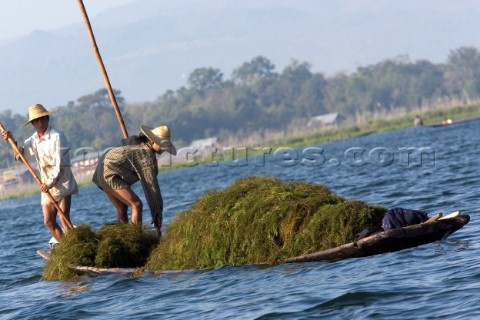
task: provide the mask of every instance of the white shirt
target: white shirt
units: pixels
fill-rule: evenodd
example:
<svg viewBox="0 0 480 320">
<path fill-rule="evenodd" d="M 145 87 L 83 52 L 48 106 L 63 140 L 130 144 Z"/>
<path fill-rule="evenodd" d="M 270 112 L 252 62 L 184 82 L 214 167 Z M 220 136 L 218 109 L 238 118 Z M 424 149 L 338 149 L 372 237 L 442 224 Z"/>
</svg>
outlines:
<svg viewBox="0 0 480 320">
<path fill-rule="evenodd" d="M 36 159 L 39 167 L 41 181 L 47 185 L 50 193 L 56 201 L 61 199 L 78 191 L 78 187 L 75 179 L 72 173 L 71 168 L 69 153 L 70 148 L 64 135 L 61 131 L 49 126 L 41 139 L 36 132 L 26 140 L 23 149 L 23 154 L 27 160 L 34 158 Z M 42 205 L 50 202 L 46 193 L 42 193 Z"/>
</svg>

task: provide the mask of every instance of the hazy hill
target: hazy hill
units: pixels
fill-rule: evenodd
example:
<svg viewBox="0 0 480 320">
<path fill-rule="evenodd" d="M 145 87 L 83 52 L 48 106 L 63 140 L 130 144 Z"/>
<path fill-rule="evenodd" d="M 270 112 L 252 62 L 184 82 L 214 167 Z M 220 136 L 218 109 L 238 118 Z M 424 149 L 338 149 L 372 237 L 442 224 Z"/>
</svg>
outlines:
<svg viewBox="0 0 480 320">
<path fill-rule="evenodd" d="M 218 67 L 228 78 L 233 69 L 258 55 L 266 56 L 281 70 L 294 59 L 311 63 L 314 71 L 329 75 L 339 71 L 353 71 L 356 67 L 370 64 L 399 55 L 408 54 L 412 60 L 427 59 L 435 63 L 445 61 L 450 50 L 463 46 L 480 46 L 480 38 L 475 34 L 480 26 L 480 2 L 473 0 L 455 2 L 448 0 L 403 1 L 361 0 L 327 1 L 304 0 L 289 1 L 283 0 L 242 1 L 230 0 L 185 0 L 175 1 L 139 0 L 131 4 L 105 12 L 91 19 L 98 45 L 114 88 L 121 90 L 127 102 L 151 101 L 168 89 L 175 89 L 186 84 L 186 77 L 197 67 Z M 30 104 L 39 102 L 51 107 L 65 104 L 104 86 L 84 25 L 77 24 L 51 32 L 37 31 L 27 36 L 0 43 L 0 110 L 10 109 L 23 115 Z"/>
</svg>

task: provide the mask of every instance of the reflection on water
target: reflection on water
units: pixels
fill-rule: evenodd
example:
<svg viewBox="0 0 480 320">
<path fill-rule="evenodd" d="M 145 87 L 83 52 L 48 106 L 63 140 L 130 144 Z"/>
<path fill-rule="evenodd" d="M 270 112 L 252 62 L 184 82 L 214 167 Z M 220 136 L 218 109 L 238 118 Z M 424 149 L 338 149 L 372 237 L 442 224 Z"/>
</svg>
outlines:
<svg viewBox="0 0 480 320">
<path fill-rule="evenodd" d="M 90 287 L 89 285 L 83 284 L 71 283 L 69 284 L 64 284 L 60 286 L 61 291 L 60 295 L 76 295 L 80 293 L 87 292 Z"/>
</svg>

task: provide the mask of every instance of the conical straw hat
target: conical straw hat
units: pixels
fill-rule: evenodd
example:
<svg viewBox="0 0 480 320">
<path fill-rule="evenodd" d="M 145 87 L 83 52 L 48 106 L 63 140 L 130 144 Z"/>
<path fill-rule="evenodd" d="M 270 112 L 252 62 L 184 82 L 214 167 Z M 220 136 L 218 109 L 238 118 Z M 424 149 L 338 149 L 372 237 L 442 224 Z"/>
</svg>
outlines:
<svg viewBox="0 0 480 320">
<path fill-rule="evenodd" d="M 50 114 L 54 112 L 50 112 L 43 107 L 43 105 L 39 104 L 35 104 L 31 106 L 30 105 L 28 112 L 29 116 L 29 120 L 22 125 L 21 127 L 23 127 L 27 125 L 32 121 L 39 118 L 50 115 Z"/>
<path fill-rule="evenodd" d="M 160 146 L 166 151 L 173 155 L 176 155 L 176 150 L 175 146 L 171 142 L 171 137 L 170 130 L 168 126 L 160 126 L 153 129 L 150 127 L 142 125 L 140 130 L 146 135 L 148 139 Z"/>
</svg>

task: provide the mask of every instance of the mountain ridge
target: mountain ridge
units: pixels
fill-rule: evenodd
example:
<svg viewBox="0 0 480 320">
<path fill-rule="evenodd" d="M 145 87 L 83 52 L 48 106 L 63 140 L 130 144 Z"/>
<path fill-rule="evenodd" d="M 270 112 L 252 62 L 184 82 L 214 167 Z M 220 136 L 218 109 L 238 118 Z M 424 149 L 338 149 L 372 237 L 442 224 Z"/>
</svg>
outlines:
<svg viewBox="0 0 480 320">
<path fill-rule="evenodd" d="M 480 41 L 474 34 L 480 23 L 474 18 L 480 11 L 480 4 L 469 0 L 456 5 L 446 0 L 416 2 L 411 0 L 400 3 L 386 3 L 380 0 L 357 1 L 349 0 L 340 4 L 328 0 L 319 5 L 313 0 L 290 1 L 284 0 L 267 0 L 257 3 L 253 1 L 185 0 L 168 3 L 149 0 L 138 1 L 105 11 L 90 19 L 101 54 L 113 87 L 120 90 L 127 103 L 152 101 L 169 89 L 174 90 L 185 85 L 189 74 L 196 68 L 211 67 L 221 69 L 226 79 L 235 68 L 261 54 L 269 59 L 279 71 L 295 60 L 311 63 L 313 71 L 331 75 L 340 72 L 353 72 L 356 68 L 401 55 L 409 55 L 413 60 L 426 59 L 437 63 L 446 61 L 449 51 L 461 46 L 480 46 Z M 0 111 L 10 109 L 18 113 L 25 113 L 32 103 L 42 103 L 51 108 L 62 105 L 105 86 L 83 24 L 73 24 L 53 31 L 36 31 L 25 36 L 0 42 Z"/>
</svg>

